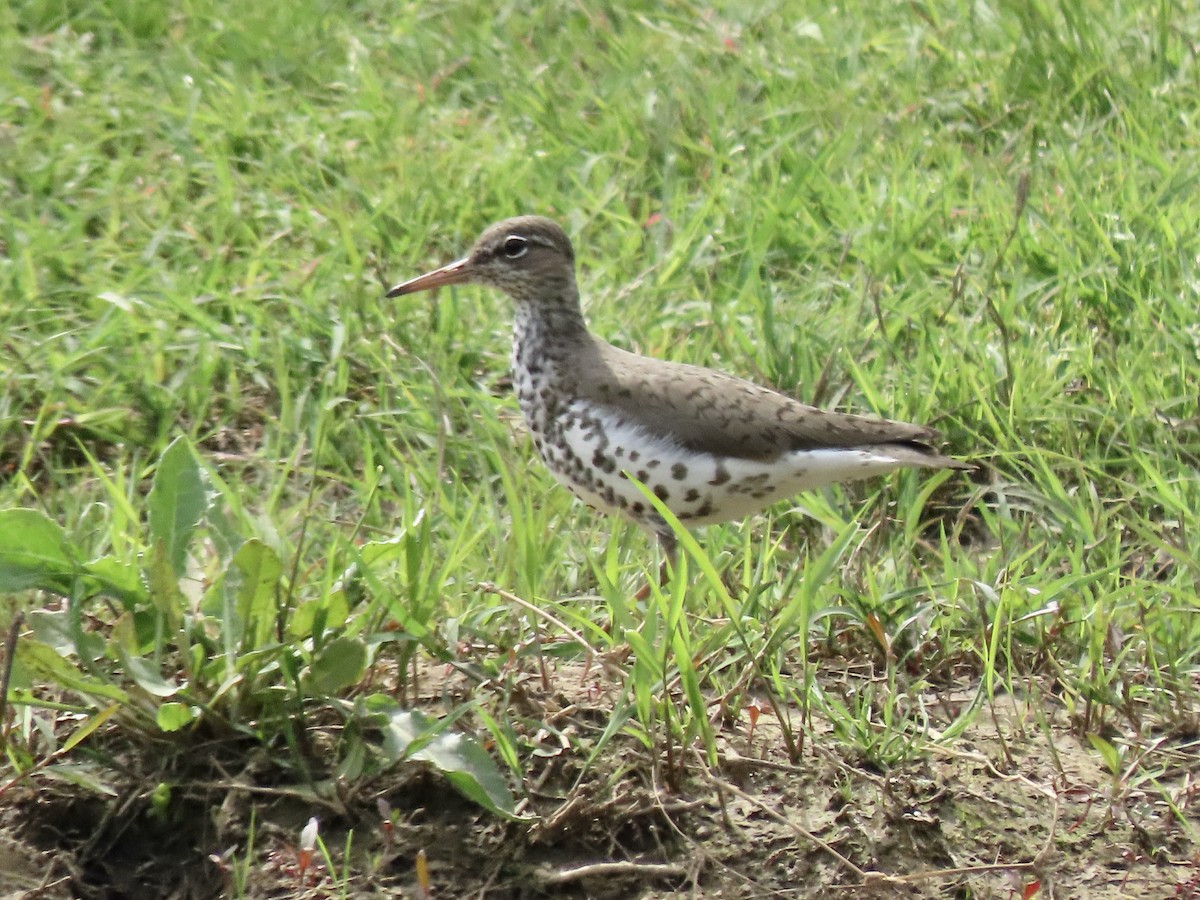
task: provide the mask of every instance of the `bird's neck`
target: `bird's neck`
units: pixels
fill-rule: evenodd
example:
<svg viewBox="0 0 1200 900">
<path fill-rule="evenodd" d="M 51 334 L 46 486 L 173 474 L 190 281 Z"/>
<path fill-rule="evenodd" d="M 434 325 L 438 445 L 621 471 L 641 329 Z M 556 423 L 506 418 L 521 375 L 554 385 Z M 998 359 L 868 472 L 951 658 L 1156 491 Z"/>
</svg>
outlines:
<svg viewBox="0 0 1200 900">
<path fill-rule="evenodd" d="M 572 401 L 581 360 L 586 357 L 593 341 L 588 333 L 578 302 L 578 296 L 573 290 L 549 301 L 544 296 L 533 302 L 516 302 L 511 360 L 514 389 L 528 427 L 541 451 L 545 440 L 554 441 L 563 405 Z"/>
<path fill-rule="evenodd" d="M 537 363 L 559 364 L 570 361 L 577 351 L 591 340 L 579 304 L 578 294 L 573 285 L 550 298 L 543 297 L 535 301 L 518 301 L 515 308 L 513 338 L 513 368 L 535 368 Z"/>
</svg>

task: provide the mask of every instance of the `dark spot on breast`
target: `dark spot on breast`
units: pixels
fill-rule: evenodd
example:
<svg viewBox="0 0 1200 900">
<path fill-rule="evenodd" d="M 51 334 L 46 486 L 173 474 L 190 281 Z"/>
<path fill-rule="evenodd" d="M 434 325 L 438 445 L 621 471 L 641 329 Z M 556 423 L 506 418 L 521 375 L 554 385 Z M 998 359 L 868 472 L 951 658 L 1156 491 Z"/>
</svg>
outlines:
<svg viewBox="0 0 1200 900">
<path fill-rule="evenodd" d="M 630 508 L 633 513 L 637 515 L 641 515 L 645 509 L 644 503 L 640 501 L 635 501 Z"/>
<path fill-rule="evenodd" d="M 616 466 L 615 460 L 611 457 L 598 450 L 594 453 L 592 460 L 592 466 L 600 470 L 605 473 L 610 474 L 615 470 Z"/>
<path fill-rule="evenodd" d="M 670 495 L 668 490 L 662 485 L 660 484 L 655 486 L 653 491 L 656 496 L 665 503 L 669 500 Z"/>
<path fill-rule="evenodd" d="M 718 464 L 713 479 L 709 481 L 709 485 L 718 486 L 724 484 L 730 480 L 731 476 L 723 464 Z"/>
<path fill-rule="evenodd" d="M 629 458 L 630 462 L 637 462 L 640 457 L 640 452 L 636 450 L 631 450 L 629 453 Z"/>
<path fill-rule="evenodd" d="M 685 502 L 691 503 L 699 499 L 700 494 L 698 490 L 694 488 L 690 488 L 686 493 L 684 498 Z"/>
<path fill-rule="evenodd" d="M 648 470 L 642 469 L 637 472 L 636 471 L 635 476 L 637 480 L 644 483 L 649 480 L 649 475 Z"/>
</svg>

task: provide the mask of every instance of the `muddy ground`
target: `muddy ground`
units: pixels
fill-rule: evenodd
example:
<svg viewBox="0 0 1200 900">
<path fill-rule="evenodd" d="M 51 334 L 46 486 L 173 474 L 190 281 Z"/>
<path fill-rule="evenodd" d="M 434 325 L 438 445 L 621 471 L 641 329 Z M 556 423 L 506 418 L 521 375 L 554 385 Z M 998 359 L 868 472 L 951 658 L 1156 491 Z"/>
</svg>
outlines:
<svg viewBox="0 0 1200 900">
<path fill-rule="evenodd" d="M 149 752 L 113 733 L 96 735 L 74 769 L 50 769 L 9 785 L 0 800 L 0 898 L 419 897 L 418 855 L 428 861 L 429 896 L 449 898 L 861 897 L 1062 898 L 1200 898 L 1200 856 L 1190 837 L 1200 830 L 1200 753 L 1195 732 L 1181 727 L 1144 737 L 1115 777 L 1051 694 L 1039 692 L 1037 704 L 1006 696 L 980 708 L 967 732 L 953 741 L 925 743 L 921 752 L 885 770 L 854 756 L 814 715 L 798 764 L 789 763 L 777 721 L 764 713 L 751 733 L 744 718 L 722 727 L 716 766 L 695 752 L 674 757 L 681 774 L 668 785 L 667 764 L 630 738 L 619 738 L 590 766 L 585 755 L 607 722 L 616 686 L 597 689 L 595 674 L 563 669 L 553 673 L 549 690 L 531 676 L 519 700 L 570 740 L 544 740 L 540 753 L 527 757 L 521 822 L 504 821 L 465 800 L 434 770 L 411 763 L 339 790 L 286 781 L 266 750 L 222 740 Z M 334 868 L 318 859 L 301 874 L 296 850 L 301 828 L 316 815 Z M 457 673 L 430 668 L 422 685 L 429 704 L 471 689 Z M 929 728 L 944 727 L 972 696 L 966 689 L 957 697 L 939 694 Z M 335 729 L 316 735 L 315 748 L 335 745 Z"/>
</svg>

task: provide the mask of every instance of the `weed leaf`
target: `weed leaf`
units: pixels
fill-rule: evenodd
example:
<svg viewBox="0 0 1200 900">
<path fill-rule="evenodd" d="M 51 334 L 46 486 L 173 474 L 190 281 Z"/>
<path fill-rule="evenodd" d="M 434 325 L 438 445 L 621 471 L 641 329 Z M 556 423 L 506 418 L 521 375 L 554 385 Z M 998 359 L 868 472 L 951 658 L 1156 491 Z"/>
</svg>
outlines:
<svg viewBox="0 0 1200 900">
<path fill-rule="evenodd" d="M 367 657 L 366 646 L 359 640 L 343 636 L 325 644 L 314 660 L 311 671 L 313 692 L 324 694 L 333 694 L 358 682 L 365 672 Z"/>
<path fill-rule="evenodd" d="M 204 514 L 206 506 L 206 494 L 201 472 L 189 443 L 182 436 L 171 443 L 161 456 L 147 500 L 150 535 L 153 543 L 161 544 L 177 578 L 184 574 L 187 550 L 193 531 Z"/>
<path fill-rule="evenodd" d="M 71 582 L 79 567 L 72 553 L 72 549 L 64 530 L 39 510 L 18 508 L 0 511 L 0 592 L 13 592 L 38 588 L 61 594 L 70 594 Z"/>
<path fill-rule="evenodd" d="M 53 647 L 36 640 L 23 640 L 19 646 L 20 660 L 27 670 L 38 679 L 86 696 L 108 699 L 124 705 L 130 702 L 130 696 L 119 687 L 84 674 L 72 663 L 58 653 Z"/>
<path fill-rule="evenodd" d="M 233 557 L 233 566 L 240 572 L 241 579 L 237 591 L 237 610 L 240 621 L 250 642 L 250 647 L 257 648 L 264 646 L 271 636 L 275 615 L 275 599 L 283 569 L 278 556 L 271 548 L 257 539 L 250 539 L 241 545 Z"/>
<path fill-rule="evenodd" d="M 163 698 L 171 696 L 178 692 L 179 688 L 177 684 L 162 677 L 155 664 L 148 660 L 135 656 L 122 654 L 122 660 L 127 673 L 140 688 L 153 696 Z"/>
<path fill-rule="evenodd" d="M 446 731 L 446 723 L 426 716 L 415 710 L 397 709 L 384 711 L 384 752 L 389 760 L 414 759 L 428 762 L 444 774 L 453 786 L 467 798 L 496 814 L 509 818 L 514 817 L 515 801 L 499 768 L 479 743 L 463 733 Z"/>
<path fill-rule="evenodd" d="M 194 721 L 197 717 L 193 707 L 185 703 L 175 702 L 166 702 L 159 706 L 156 716 L 156 722 L 163 732 L 172 732 L 177 731 Z"/>
</svg>

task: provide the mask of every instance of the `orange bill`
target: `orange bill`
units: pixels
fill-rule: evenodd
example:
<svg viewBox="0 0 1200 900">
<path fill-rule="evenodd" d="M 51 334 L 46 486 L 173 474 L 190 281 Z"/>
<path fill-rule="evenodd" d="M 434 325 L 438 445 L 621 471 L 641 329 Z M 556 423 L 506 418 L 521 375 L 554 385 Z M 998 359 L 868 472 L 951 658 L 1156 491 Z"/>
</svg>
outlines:
<svg viewBox="0 0 1200 900">
<path fill-rule="evenodd" d="M 469 280 L 469 276 L 467 266 L 468 258 L 463 258 L 442 267 L 409 280 L 394 287 L 386 293 L 386 297 L 391 298 L 444 286 L 464 283 Z"/>
</svg>

